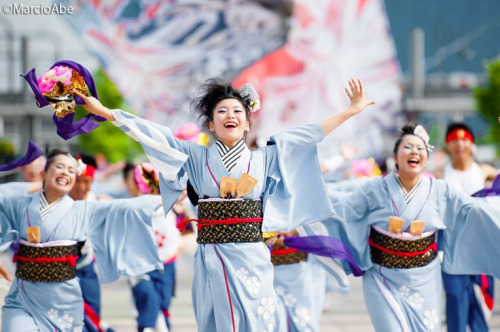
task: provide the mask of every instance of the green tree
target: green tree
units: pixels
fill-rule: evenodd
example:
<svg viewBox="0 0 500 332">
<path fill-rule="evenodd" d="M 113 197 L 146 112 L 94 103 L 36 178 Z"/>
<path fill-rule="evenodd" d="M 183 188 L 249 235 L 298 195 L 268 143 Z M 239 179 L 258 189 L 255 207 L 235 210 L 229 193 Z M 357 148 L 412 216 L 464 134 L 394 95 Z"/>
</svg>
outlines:
<svg viewBox="0 0 500 332">
<path fill-rule="evenodd" d="M 132 160 L 143 154 L 140 144 L 129 137 L 118 128 L 107 121 L 100 124 L 99 128 L 87 134 L 77 136 L 79 148 L 84 152 L 91 154 L 95 154 L 101 152 L 107 157 L 108 161 L 113 163 L 118 161 L 127 160 Z M 93 74 L 100 102 L 111 109 L 119 108 L 124 110 L 124 99 L 114 84 L 101 68 Z M 79 107 L 77 111 L 76 117 L 80 118 L 87 113 Z"/>
<path fill-rule="evenodd" d="M 500 126 L 498 122 L 500 114 L 500 60 L 491 63 L 487 66 L 489 81 L 489 85 L 486 87 L 476 87 L 473 91 L 474 99 L 475 97 L 476 107 L 484 118 L 486 118 L 492 125 L 488 134 L 485 139 L 485 143 L 495 144 L 497 150 L 497 154 L 500 154 Z"/>
</svg>

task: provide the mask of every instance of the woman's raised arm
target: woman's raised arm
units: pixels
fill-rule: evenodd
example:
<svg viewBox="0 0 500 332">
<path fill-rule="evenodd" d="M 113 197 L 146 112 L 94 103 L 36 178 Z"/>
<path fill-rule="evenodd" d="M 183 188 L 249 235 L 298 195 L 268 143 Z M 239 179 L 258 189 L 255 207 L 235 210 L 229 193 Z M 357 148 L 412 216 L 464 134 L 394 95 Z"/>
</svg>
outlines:
<svg viewBox="0 0 500 332">
<path fill-rule="evenodd" d="M 325 136 L 330 133 L 344 122 L 351 117 L 359 113 L 367 106 L 375 104 L 375 101 L 365 101 L 363 93 L 363 87 L 361 82 L 359 79 L 356 81 L 352 78 L 349 82 L 350 90 L 346 88 L 345 90 L 351 102 L 350 106 L 342 112 L 335 115 L 327 119 L 322 121 L 321 124 Z"/>
</svg>

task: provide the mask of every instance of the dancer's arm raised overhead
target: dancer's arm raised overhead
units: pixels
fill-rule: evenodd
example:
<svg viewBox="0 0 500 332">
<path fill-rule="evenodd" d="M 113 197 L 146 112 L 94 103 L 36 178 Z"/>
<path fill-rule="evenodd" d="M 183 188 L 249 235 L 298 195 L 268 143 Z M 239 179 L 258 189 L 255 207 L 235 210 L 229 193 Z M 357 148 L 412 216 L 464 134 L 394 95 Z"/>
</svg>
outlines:
<svg viewBox="0 0 500 332">
<path fill-rule="evenodd" d="M 349 118 L 361 112 L 367 106 L 375 104 L 375 101 L 368 101 L 364 99 L 364 95 L 362 82 L 358 79 L 358 80 L 351 79 L 349 82 L 350 89 L 345 88 L 346 93 L 351 102 L 350 106 L 342 112 L 320 122 L 326 137 L 329 134 Z M 73 92 L 86 102 L 82 106 L 89 112 L 103 117 L 113 122 L 115 119 L 111 111 L 100 103 L 97 99 L 91 96 L 86 96 L 78 91 L 74 90 Z"/>
<path fill-rule="evenodd" d="M 361 112 L 367 106 L 375 104 L 375 101 L 368 101 L 364 99 L 363 86 L 360 79 L 356 80 L 352 79 L 349 82 L 350 89 L 344 88 L 351 102 L 350 106 L 343 111 L 325 120 L 321 121 L 321 125 L 323 129 L 325 136 L 329 134 L 344 122 L 351 117 Z"/>
</svg>

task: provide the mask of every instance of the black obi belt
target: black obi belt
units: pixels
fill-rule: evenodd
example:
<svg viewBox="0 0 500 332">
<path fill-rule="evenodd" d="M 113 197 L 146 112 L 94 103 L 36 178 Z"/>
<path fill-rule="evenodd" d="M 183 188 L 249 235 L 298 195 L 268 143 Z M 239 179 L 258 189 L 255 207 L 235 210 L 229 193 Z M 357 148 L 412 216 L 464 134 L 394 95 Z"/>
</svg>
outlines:
<svg viewBox="0 0 500 332">
<path fill-rule="evenodd" d="M 16 270 L 16 277 L 29 281 L 36 282 L 61 282 L 76 278 L 76 261 L 78 258 L 78 244 L 60 245 L 48 245 L 45 243 L 40 246 L 24 244 L 21 241 L 18 252 L 14 256 L 13 260 L 17 263 Z"/>
<path fill-rule="evenodd" d="M 258 242 L 262 241 L 262 200 L 224 199 L 201 199 L 198 203 L 198 232 L 197 243 L 223 243 L 246 242 Z"/>
<path fill-rule="evenodd" d="M 294 248 L 291 248 L 283 244 L 279 243 L 274 243 L 271 253 L 271 260 L 273 265 L 279 265 L 299 263 L 307 261 L 308 254 L 307 253 Z"/>
<path fill-rule="evenodd" d="M 412 268 L 425 266 L 433 261 L 437 254 L 436 231 L 430 235 L 414 239 L 403 239 L 394 237 L 381 233 L 372 227 L 370 232 L 369 241 L 372 262 L 391 268 Z"/>
</svg>

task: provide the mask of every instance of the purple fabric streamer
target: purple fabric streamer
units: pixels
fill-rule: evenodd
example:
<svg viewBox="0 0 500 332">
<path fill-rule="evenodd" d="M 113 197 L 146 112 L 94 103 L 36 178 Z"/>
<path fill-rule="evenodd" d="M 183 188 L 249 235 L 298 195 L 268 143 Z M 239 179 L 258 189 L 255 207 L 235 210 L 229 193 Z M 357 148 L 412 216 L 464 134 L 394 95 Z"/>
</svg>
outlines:
<svg viewBox="0 0 500 332">
<path fill-rule="evenodd" d="M 106 120 L 105 118 L 91 114 L 89 114 L 73 124 L 74 116 L 74 112 L 62 118 L 55 116 L 52 117 L 57 128 L 57 134 L 63 139 L 67 140 L 79 134 L 88 133 L 99 126 L 99 122 L 102 122 Z M 58 66 L 67 66 L 79 72 L 82 76 L 92 96 L 98 98 L 96 87 L 92 76 L 86 68 L 76 62 L 68 60 L 62 60 L 53 64 L 51 68 Z M 25 75 L 21 75 L 27 82 L 29 84 L 35 95 L 37 106 L 41 108 L 50 105 L 48 101 L 43 95 L 39 88 L 35 71 L 35 67 Z M 78 104 L 84 104 L 83 100 L 79 97 L 75 95 L 75 102 Z"/>
<path fill-rule="evenodd" d="M 19 250 L 20 245 L 19 242 L 15 241 L 17 242 L 12 241 L 14 242 L 11 242 L 10 247 L 14 252 L 18 252 Z"/>
<path fill-rule="evenodd" d="M 362 276 L 364 273 L 355 261 L 350 250 L 345 245 L 343 242 L 336 238 L 328 236 L 305 236 L 303 237 L 286 237 L 284 240 L 285 245 L 289 247 L 298 249 L 305 252 L 316 255 L 332 258 L 337 258 L 345 260 L 349 265 L 354 276 Z"/>
<path fill-rule="evenodd" d="M 34 142 L 30 141 L 28 147 L 27 151 L 24 157 L 21 158 L 4 165 L 0 165 L 0 171 L 7 171 L 29 164 L 35 160 L 39 157 L 43 155 L 43 152 Z"/>
<path fill-rule="evenodd" d="M 500 196 L 500 175 L 498 175 L 494 181 L 491 188 L 485 188 L 477 192 L 472 195 L 474 197 L 479 197 L 496 196 Z"/>
</svg>

